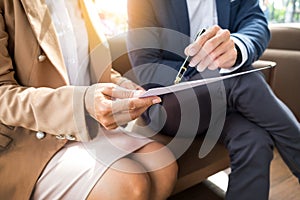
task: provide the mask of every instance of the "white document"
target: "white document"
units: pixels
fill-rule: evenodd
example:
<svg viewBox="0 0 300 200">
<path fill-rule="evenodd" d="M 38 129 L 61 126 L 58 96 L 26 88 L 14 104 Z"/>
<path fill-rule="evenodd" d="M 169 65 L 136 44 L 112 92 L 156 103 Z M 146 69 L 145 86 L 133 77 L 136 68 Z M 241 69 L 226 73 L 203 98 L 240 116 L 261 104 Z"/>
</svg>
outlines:
<svg viewBox="0 0 300 200">
<path fill-rule="evenodd" d="M 165 94 L 172 93 L 191 88 L 199 86 L 204 85 L 215 82 L 234 77 L 238 76 L 243 75 L 257 71 L 258 71 L 274 67 L 276 64 L 276 62 L 273 66 L 273 64 L 263 67 L 246 71 L 233 74 L 226 75 L 218 77 L 209 78 L 192 81 L 183 82 L 178 84 L 173 85 L 164 87 L 153 88 L 148 90 L 143 94 L 138 97 L 142 98 L 145 97 L 161 95 Z"/>
</svg>

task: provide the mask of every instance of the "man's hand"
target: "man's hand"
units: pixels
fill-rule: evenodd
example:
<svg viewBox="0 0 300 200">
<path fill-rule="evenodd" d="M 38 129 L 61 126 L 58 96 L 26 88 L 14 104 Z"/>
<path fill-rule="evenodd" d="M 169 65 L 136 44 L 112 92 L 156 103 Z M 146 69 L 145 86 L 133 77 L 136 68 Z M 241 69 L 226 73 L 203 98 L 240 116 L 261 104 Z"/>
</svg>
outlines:
<svg viewBox="0 0 300 200">
<path fill-rule="evenodd" d="M 207 68 L 211 70 L 214 70 L 218 68 L 228 68 L 232 67 L 235 63 L 237 58 L 237 51 L 235 48 L 234 41 L 230 37 L 230 31 L 222 29 L 218 26 L 213 26 L 205 32 L 194 42 L 188 46 L 185 50 L 185 54 L 193 57 L 190 62 L 190 67 L 197 67 L 197 70 L 200 72 L 204 71 Z"/>
<path fill-rule="evenodd" d="M 132 97 L 138 92 L 144 92 L 141 90 L 129 90 L 118 86 L 112 83 L 100 83 L 90 87 L 87 92 L 85 98 L 85 103 L 87 112 L 93 117 L 104 127 L 109 130 L 114 129 L 121 125 L 125 124 L 130 121 L 138 117 L 149 107 L 154 104 L 160 103 L 161 99 L 157 96 L 144 98 L 138 98 Z"/>
</svg>

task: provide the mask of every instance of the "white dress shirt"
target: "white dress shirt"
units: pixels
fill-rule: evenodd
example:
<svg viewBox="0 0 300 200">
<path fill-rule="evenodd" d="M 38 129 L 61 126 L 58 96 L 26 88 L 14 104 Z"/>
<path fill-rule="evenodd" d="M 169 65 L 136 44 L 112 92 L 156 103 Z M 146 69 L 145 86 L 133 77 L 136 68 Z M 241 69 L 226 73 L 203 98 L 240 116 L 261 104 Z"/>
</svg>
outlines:
<svg viewBox="0 0 300 200">
<path fill-rule="evenodd" d="M 199 31 L 203 28 L 208 28 L 214 25 L 218 25 L 218 20 L 216 4 L 215 0 L 186 0 L 189 15 L 190 25 L 190 31 L 191 41 L 193 40 L 197 33 Z M 248 58 L 248 55 L 247 50 L 245 46 L 239 39 L 235 37 L 231 37 L 231 38 L 240 49 L 241 50 L 242 58 L 242 62 L 237 66 L 233 67 L 229 69 L 220 69 L 220 73 L 229 73 L 239 68 L 245 63 Z"/>
<path fill-rule="evenodd" d="M 59 39 L 60 45 L 64 60 L 68 73 L 71 85 L 90 85 L 90 79 L 88 67 L 89 62 L 88 43 L 88 37 L 84 21 L 81 15 L 81 12 L 77 0 L 46 0 L 47 5 Z"/>
</svg>

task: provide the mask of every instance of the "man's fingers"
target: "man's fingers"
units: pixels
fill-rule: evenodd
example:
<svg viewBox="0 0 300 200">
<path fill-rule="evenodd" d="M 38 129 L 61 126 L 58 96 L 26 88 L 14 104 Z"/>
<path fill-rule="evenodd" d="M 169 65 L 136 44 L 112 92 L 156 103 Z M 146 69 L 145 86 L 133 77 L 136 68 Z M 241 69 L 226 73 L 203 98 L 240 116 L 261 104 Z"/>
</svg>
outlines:
<svg viewBox="0 0 300 200">
<path fill-rule="evenodd" d="M 218 26 L 214 26 L 210 28 L 199 37 L 198 37 L 196 41 L 189 45 L 185 50 L 185 54 L 189 56 L 195 56 L 197 54 L 207 41 L 214 37 L 221 28 Z"/>
<path fill-rule="evenodd" d="M 211 69 L 209 70 L 214 70 L 218 68 L 218 67 L 225 68 L 231 67 L 235 62 L 236 58 L 234 44 L 233 40 L 230 39 L 230 32 L 227 30 L 220 29 L 216 34 L 216 35 L 209 39 L 198 52 L 195 56 L 191 59 L 190 64 L 191 67 L 197 66 L 197 70 L 200 72 L 204 71 L 207 68 Z M 232 64 L 231 66 L 227 66 L 229 65 L 226 63 Z"/>
<path fill-rule="evenodd" d="M 210 53 L 215 50 L 218 46 L 223 45 L 221 44 L 230 40 L 230 32 L 227 30 L 220 29 L 216 34 L 216 35 L 211 38 L 204 44 L 202 49 L 203 49 L 208 53 Z"/>
</svg>

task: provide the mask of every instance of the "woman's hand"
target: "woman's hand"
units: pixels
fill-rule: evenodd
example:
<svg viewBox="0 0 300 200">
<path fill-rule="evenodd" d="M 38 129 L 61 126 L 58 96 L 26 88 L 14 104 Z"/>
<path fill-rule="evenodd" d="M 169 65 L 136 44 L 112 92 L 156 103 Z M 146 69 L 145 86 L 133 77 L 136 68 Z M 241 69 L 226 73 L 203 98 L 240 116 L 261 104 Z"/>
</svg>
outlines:
<svg viewBox="0 0 300 200">
<path fill-rule="evenodd" d="M 237 57 L 237 51 L 235 47 L 234 41 L 230 38 L 230 31 L 222 29 L 218 26 L 213 26 L 204 33 L 194 42 L 188 46 L 185 50 L 185 54 L 193 57 L 190 62 L 190 67 L 197 67 L 197 70 L 200 72 L 204 71 L 207 68 L 211 70 L 214 70 L 218 68 L 231 68 L 235 64 Z"/>
<path fill-rule="evenodd" d="M 132 90 L 144 90 L 143 88 L 132 81 L 124 77 L 120 77 L 120 79 L 119 77 L 116 84 L 120 86 L 121 87 Z"/>
<path fill-rule="evenodd" d="M 132 97 L 138 93 L 142 93 L 145 91 L 139 90 L 129 90 L 112 83 L 99 83 L 90 87 L 87 91 L 85 98 L 85 103 L 87 112 L 93 117 L 104 127 L 109 130 L 114 129 L 121 125 L 125 124 L 130 121 L 138 117 L 149 107 L 154 104 L 160 103 L 161 99 L 157 96 L 142 98 Z"/>
</svg>

